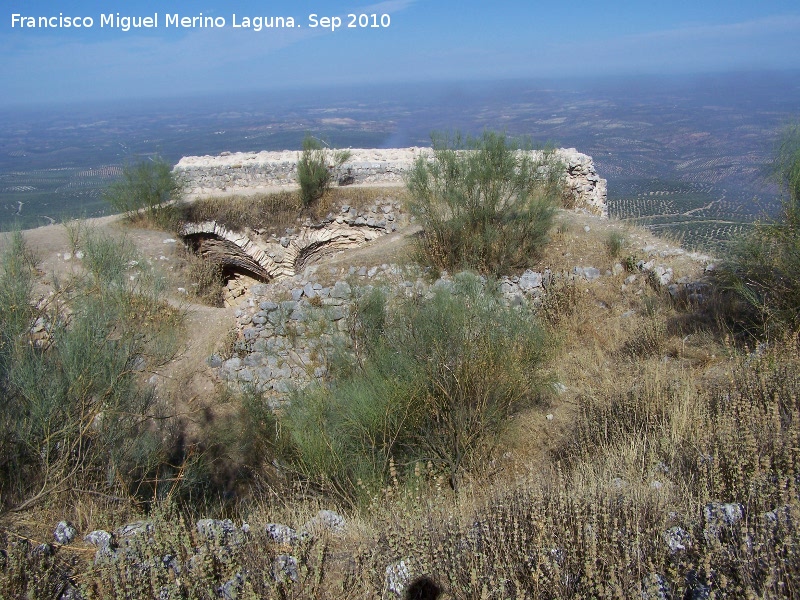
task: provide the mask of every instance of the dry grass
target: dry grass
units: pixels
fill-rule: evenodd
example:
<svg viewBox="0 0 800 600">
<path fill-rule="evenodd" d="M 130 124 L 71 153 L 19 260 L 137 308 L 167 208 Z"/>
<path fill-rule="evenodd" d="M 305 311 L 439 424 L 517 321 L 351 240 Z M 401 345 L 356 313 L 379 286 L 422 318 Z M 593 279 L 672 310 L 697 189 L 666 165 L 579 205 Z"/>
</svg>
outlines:
<svg viewBox="0 0 800 600">
<path fill-rule="evenodd" d="M 176 273 L 173 273 L 173 280 L 177 287 L 182 287 L 191 299 L 207 306 L 216 307 L 223 307 L 223 290 L 224 280 L 221 265 L 196 254 L 183 245 L 176 249 L 175 257 L 178 268 Z"/>
<path fill-rule="evenodd" d="M 240 598 L 391 598 L 385 579 L 386 567 L 403 560 L 413 575 L 429 575 L 444 588 L 444 598 L 641 598 L 644 589 L 664 588 L 672 597 L 791 598 L 799 594 L 800 561 L 795 550 L 800 541 L 797 452 L 800 442 L 800 351 L 797 338 L 789 336 L 757 354 L 747 354 L 728 344 L 714 321 L 652 289 L 642 277 L 622 290 L 627 272 L 592 283 L 563 283 L 546 299 L 542 311 L 560 344 L 545 369 L 567 389 L 511 420 L 507 435 L 498 441 L 506 451 L 463 478 L 457 494 L 450 489 L 445 470 L 426 464 L 399 465 L 364 510 L 349 512 L 286 473 L 264 471 L 239 491 L 238 501 L 221 505 L 209 500 L 150 510 L 132 503 L 75 493 L 57 505 L 2 519 L 5 563 L 0 560 L 0 589 L 18 597 L 43 595 L 68 572 L 90 597 L 156 598 L 166 585 L 176 597 L 216 597 L 219 587 L 239 572 L 247 574 Z M 216 515 L 249 521 L 254 537 L 227 553 L 213 547 L 199 569 L 178 579 L 160 567 L 140 571 L 111 567 L 88 567 L 92 554 L 83 543 L 59 549 L 53 559 L 36 555 L 35 544 L 19 545 L 17 534 L 48 541 L 57 519 L 70 518 L 83 534 L 96 527 L 109 528 L 146 515 L 159 530 L 142 554 L 156 564 L 167 554 L 185 558 L 204 543 L 196 537 L 193 518 Z M 539 265 L 560 273 L 576 265 L 610 269 L 615 257 L 601 250 L 612 224 L 563 215 L 568 225 L 555 231 Z M 236 399 L 205 398 L 225 406 L 205 430 L 201 418 L 193 439 L 214 431 L 220 452 L 206 454 L 222 473 L 227 459 L 254 466 L 253 451 L 267 467 L 277 450 L 243 445 L 236 431 L 248 431 L 247 438 L 267 437 L 264 429 L 245 429 L 242 421 L 259 422 L 258 411 L 242 412 Z M 350 522 L 344 537 L 325 536 L 292 549 L 270 543 L 262 532 L 265 522 L 281 522 L 297 528 L 320 508 L 338 509 Z M 713 530 L 703 513 L 709 502 L 741 503 L 744 519 Z M 271 572 L 273 557 L 290 550 L 300 563 L 298 583 L 276 583 Z M 678 526 L 685 532 L 685 549 L 670 552 L 664 535 Z M 387 192 L 359 191 L 366 206 Z M 642 233 L 625 231 L 634 241 L 624 252 L 636 252 Z"/>
<path fill-rule="evenodd" d="M 298 226 L 308 218 L 315 220 L 322 218 L 332 211 L 337 214 L 341 206 L 347 204 L 356 209 L 363 209 L 373 204 L 376 200 L 390 197 L 400 202 L 404 201 L 406 193 L 404 188 L 388 187 L 332 187 L 320 198 L 307 207 L 302 206 L 297 189 L 264 194 L 219 196 L 200 199 L 181 205 L 181 222 L 192 222 L 215 221 L 233 230 L 251 229 L 267 234 L 284 235 L 286 229 Z"/>
<path fill-rule="evenodd" d="M 254 229 L 262 229 L 268 232 L 283 235 L 287 227 L 295 226 L 300 221 L 301 205 L 296 191 L 285 191 L 276 193 L 247 196 L 238 195 L 204 198 L 182 206 L 182 221 L 194 222 L 215 221 L 233 230 Z"/>
</svg>

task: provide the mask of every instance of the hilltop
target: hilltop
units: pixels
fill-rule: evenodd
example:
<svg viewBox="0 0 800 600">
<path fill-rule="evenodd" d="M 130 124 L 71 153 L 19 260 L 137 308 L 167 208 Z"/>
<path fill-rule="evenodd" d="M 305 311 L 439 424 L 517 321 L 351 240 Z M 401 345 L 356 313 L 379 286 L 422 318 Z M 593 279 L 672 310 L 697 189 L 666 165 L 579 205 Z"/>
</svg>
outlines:
<svg viewBox="0 0 800 600">
<path fill-rule="evenodd" d="M 336 353 L 345 348 L 368 361 L 369 306 L 379 292 L 388 311 L 379 338 L 391 339 L 393 318 L 434 298 L 457 298 L 468 276 L 422 268 L 414 258 L 421 227 L 406 210 L 408 190 L 380 179 L 335 188 L 314 211 L 291 214 L 291 187 L 269 180 L 253 187 L 251 164 L 278 164 L 287 173 L 297 155 L 233 155 L 180 161 L 176 169 L 190 176 L 194 220 L 171 232 L 139 227 L 115 217 L 25 231 L 24 240 L 38 255 L 34 299 L 39 306 L 70 279 L 88 271 L 87 242 L 94 235 L 127 240 L 136 248 L 136 268 L 146 264 L 164 277 L 163 301 L 183 314 L 179 352 L 170 360 L 137 371 L 136 379 L 153 387 L 167 412 L 160 418 L 178 432 L 171 450 L 179 462 L 161 496 L 177 500 L 146 505 L 125 498 L 94 500 L 67 493 L 68 502 L 34 504 L 23 519 L 9 512 L 3 518 L 9 554 L 63 590 L 82 588 L 87 598 L 125 593 L 129 597 L 399 597 L 417 576 L 429 576 L 450 597 L 705 597 L 754 589 L 791 592 L 796 565 L 784 553 L 780 540 L 793 539 L 797 504 L 791 477 L 790 450 L 797 422 L 771 429 L 766 416 L 797 409 L 784 401 L 797 387 L 793 358 L 776 348 L 750 353 L 714 320 L 716 260 L 605 216 L 597 202 L 606 189 L 588 157 L 565 163 L 582 181 L 570 187 L 577 207 L 558 211 L 547 242 L 536 262 L 520 272 L 477 280 L 478 297 L 498 297 L 487 309 L 489 317 L 533 319 L 542 326 L 542 359 L 529 375 L 536 392 L 481 448 L 455 485 L 443 466 L 431 463 L 389 464 L 386 482 L 355 499 L 333 482 L 294 477 L 303 463 L 286 463 L 274 434 L 293 402 L 318 402 L 313 383 L 335 381 L 343 368 Z M 192 249 L 222 262 L 225 286 L 209 307 L 201 292 L 203 271 Z M 341 174 L 365 168 L 391 171 L 403 158 L 365 158 L 356 150 Z M 60 520 L 68 521 L 47 554 L 21 549 L 10 541 L 14 535 L 45 543 Z M 193 488 L 178 485 L 194 477 L 229 502 L 193 504 Z M 502 385 L 508 356 L 488 373 L 491 385 Z M 307 430 L 331 428 L 319 413 Z M 757 456 L 770 456 L 771 465 L 752 463 Z M 275 220 L 256 221 L 271 207 Z"/>
</svg>

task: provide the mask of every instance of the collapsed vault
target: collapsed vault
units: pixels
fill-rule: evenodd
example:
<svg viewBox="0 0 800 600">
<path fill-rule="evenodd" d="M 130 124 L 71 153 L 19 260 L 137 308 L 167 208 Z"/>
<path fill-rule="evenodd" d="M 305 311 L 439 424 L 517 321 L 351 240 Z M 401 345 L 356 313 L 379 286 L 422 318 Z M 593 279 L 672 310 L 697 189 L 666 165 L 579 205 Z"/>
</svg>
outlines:
<svg viewBox="0 0 800 600">
<path fill-rule="evenodd" d="M 182 236 L 189 246 L 200 255 L 221 265 L 227 279 L 241 274 L 263 282 L 294 276 L 326 255 L 341 250 L 356 248 L 389 232 L 386 228 L 366 225 L 353 225 L 333 223 L 323 226 L 302 227 L 296 234 L 280 239 L 263 239 L 257 232 L 251 231 L 240 232 L 231 230 L 215 221 L 207 221 L 200 223 L 188 223 L 183 227 Z"/>
</svg>

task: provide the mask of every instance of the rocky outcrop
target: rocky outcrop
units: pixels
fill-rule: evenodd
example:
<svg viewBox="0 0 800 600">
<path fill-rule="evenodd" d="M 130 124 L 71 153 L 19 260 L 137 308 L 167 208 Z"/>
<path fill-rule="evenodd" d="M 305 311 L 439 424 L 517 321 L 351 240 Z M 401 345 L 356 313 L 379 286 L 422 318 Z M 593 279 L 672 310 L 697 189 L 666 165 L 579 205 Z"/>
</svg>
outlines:
<svg viewBox="0 0 800 600">
<path fill-rule="evenodd" d="M 183 176 L 190 194 L 199 195 L 251 192 L 277 187 L 296 185 L 296 174 L 299 151 L 268 152 L 255 153 L 223 153 L 218 156 L 183 157 L 175 167 L 175 172 Z M 334 179 L 343 183 L 354 184 L 401 184 L 405 173 L 409 170 L 417 158 L 431 156 L 431 148 L 412 147 L 400 149 L 350 149 L 351 157 L 334 172 Z M 556 158 L 565 165 L 565 184 L 573 198 L 574 205 L 595 214 L 606 216 L 606 180 L 599 177 L 591 157 L 571 149 L 556 149 Z"/>
<path fill-rule="evenodd" d="M 558 157 L 566 166 L 565 182 L 572 195 L 576 208 L 584 208 L 589 212 L 600 216 L 607 217 L 607 179 L 600 178 L 595 169 L 593 160 L 590 156 L 581 153 L 571 147 L 570 149 L 560 149 L 556 151 Z"/>
</svg>

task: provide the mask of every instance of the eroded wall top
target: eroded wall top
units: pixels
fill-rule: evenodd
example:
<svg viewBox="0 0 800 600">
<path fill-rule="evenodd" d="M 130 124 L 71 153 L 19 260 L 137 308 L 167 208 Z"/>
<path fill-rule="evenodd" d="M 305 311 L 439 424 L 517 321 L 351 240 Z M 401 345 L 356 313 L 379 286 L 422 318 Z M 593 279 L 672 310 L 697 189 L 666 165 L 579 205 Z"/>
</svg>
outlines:
<svg viewBox="0 0 800 600">
<path fill-rule="evenodd" d="M 296 151 L 264 152 L 254 153 L 223 153 L 218 156 L 193 156 L 181 158 L 174 170 L 183 175 L 188 185 L 188 193 L 196 196 L 227 193 L 255 192 L 296 185 L 297 164 L 300 152 Z M 335 179 L 346 179 L 349 183 L 377 185 L 384 184 L 402 184 L 404 175 L 418 156 L 431 156 L 431 148 L 412 147 L 391 149 L 350 149 L 351 156 L 335 173 Z M 606 181 L 598 176 L 591 157 L 571 148 L 556 150 L 557 158 L 566 166 L 565 181 L 573 196 L 577 207 L 603 216 L 607 216 L 607 200 Z"/>
</svg>

